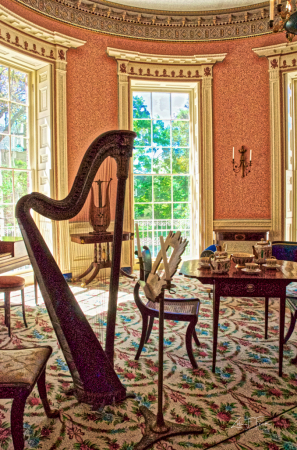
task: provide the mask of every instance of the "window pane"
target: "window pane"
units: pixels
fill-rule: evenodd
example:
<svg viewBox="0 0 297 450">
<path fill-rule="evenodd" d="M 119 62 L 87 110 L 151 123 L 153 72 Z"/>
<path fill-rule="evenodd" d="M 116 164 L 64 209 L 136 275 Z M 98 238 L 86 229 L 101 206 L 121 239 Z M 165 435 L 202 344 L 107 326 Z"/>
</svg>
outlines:
<svg viewBox="0 0 297 450">
<path fill-rule="evenodd" d="M 14 206 L 10 205 L 0 205 L 0 233 L 1 239 L 8 236 L 11 237 L 15 236 L 14 235 Z"/>
<path fill-rule="evenodd" d="M 11 118 L 11 134 L 26 136 L 27 136 L 27 131 L 28 127 L 27 122 L 28 120 L 27 107 L 11 103 L 11 112 L 10 110 Z"/>
<path fill-rule="evenodd" d="M 146 118 L 151 118 L 151 93 L 147 92 L 134 92 L 133 95 L 133 118 L 145 119 Z"/>
<path fill-rule="evenodd" d="M 164 202 L 171 201 L 171 176 L 155 176 L 154 179 L 154 201 L 157 202 Z"/>
<path fill-rule="evenodd" d="M 8 99 L 9 97 L 9 85 L 8 76 L 9 72 L 8 67 L 1 65 L 0 66 L 0 98 L 4 98 Z"/>
<path fill-rule="evenodd" d="M 11 139 L 11 163 L 12 167 L 20 169 L 24 169 L 29 168 L 28 159 L 28 140 L 21 137 L 12 136 Z"/>
<path fill-rule="evenodd" d="M 189 145 L 189 122 L 187 121 L 173 121 L 172 124 L 172 145 L 178 147 L 188 147 Z"/>
<path fill-rule="evenodd" d="M 0 170 L 0 202 L 3 203 L 12 203 L 13 201 L 13 174 L 12 170 Z"/>
<path fill-rule="evenodd" d="M 2 101 L 0 101 L 0 132 L 3 133 L 9 133 L 9 113 L 8 102 Z"/>
<path fill-rule="evenodd" d="M 152 100 L 153 118 L 156 119 L 160 118 L 161 119 L 166 120 L 164 119 L 169 119 L 171 118 L 170 109 L 170 93 L 165 93 L 153 92 L 152 95 Z"/>
<path fill-rule="evenodd" d="M 0 159 L 0 165 L 3 167 L 8 167 L 9 165 L 9 154 L 10 140 L 9 136 L 1 135 L 0 136 L 0 150 L 1 154 Z"/>
<path fill-rule="evenodd" d="M 137 134 L 137 136 L 135 140 L 134 139 L 134 144 L 140 146 L 144 146 L 151 145 L 151 121 L 149 120 L 133 120 L 133 129 Z"/>
<path fill-rule="evenodd" d="M 11 97 L 11 101 L 27 104 L 28 102 L 28 76 L 26 73 L 13 69 L 11 69 L 10 74 L 10 78 L 11 88 L 10 93 Z"/>
<path fill-rule="evenodd" d="M 171 153 L 170 148 L 154 147 L 153 150 L 153 169 L 154 173 L 169 173 L 171 172 L 171 168 L 170 159 Z"/>
<path fill-rule="evenodd" d="M 30 174 L 27 172 L 23 171 L 17 172 L 19 171 L 15 171 L 14 174 L 14 187 L 15 203 L 23 196 L 27 194 L 31 191 L 30 180 Z"/>
<path fill-rule="evenodd" d="M 150 173 L 152 172 L 151 165 L 151 159 L 152 151 L 150 147 L 145 147 L 143 148 L 134 148 L 133 154 L 134 160 L 134 173 Z"/>
<path fill-rule="evenodd" d="M 179 93 L 173 93 L 171 94 L 172 104 L 172 119 L 189 119 L 189 94 Z"/>
<path fill-rule="evenodd" d="M 158 146 L 162 146 L 167 147 L 165 146 L 170 146 L 170 121 L 156 120 L 158 121 L 153 121 L 153 145 Z"/>
<path fill-rule="evenodd" d="M 180 201 L 189 201 L 189 195 L 190 189 L 189 176 L 173 176 L 173 201 L 177 202 Z"/>
<path fill-rule="evenodd" d="M 189 173 L 189 148 L 173 148 L 172 151 L 172 172 L 176 174 L 179 173 Z"/>
<path fill-rule="evenodd" d="M 159 219 L 170 219 L 171 217 L 171 204 L 155 204 L 154 207 L 154 218 L 158 220 Z"/>
<path fill-rule="evenodd" d="M 134 207 L 135 217 L 136 221 L 138 219 L 152 219 L 152 204 L 145 204 L 141 205 L 139 204 L 135 204 Z"/>
<path fill-rule="evenodd" d="M 152 200 L 152 176 L 135 176 L 134 179 L 134 197 L 137 202 L 151 202 Z"/>
<path fill-rule="evenodd" d="M 173 206 L 173 218 L 176 219 L 189 219 L 190 217 L 190 211 L 189 204 L 187 203 L 174 203 Z"/>
</svg>

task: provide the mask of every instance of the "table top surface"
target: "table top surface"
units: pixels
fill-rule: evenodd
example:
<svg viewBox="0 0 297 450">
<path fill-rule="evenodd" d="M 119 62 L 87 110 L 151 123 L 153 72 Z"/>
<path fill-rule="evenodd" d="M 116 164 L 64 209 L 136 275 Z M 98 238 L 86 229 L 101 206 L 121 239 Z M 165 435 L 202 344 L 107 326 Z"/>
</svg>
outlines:
<svg viewBox="0 0 297 450">
<path fill-rule="evenodd" d="M 76 243 L 83 244 L 101 243 L 112 242 L 113 240 L 114 232 L 107 232 L 109 233 L 93 234 L 89 233 L 73 234 L 70 235 L 71 239 L 71 241 Z M 135 233 L 124 231 L 123 232 L 122 240 L 125 241 L 132 239 Z"/>
<path fill-rule="evenodd" d="M 199 259 L 191 260 L 183 262 L 182 266 L 179 273 L 187 277 L 196 278 L 202 282 L 212 284 L 213 281 L 221 279 L 224 280 L 237 280 L 244 279 L 256 281 L 257 280 L 268 280 L 289 281 L 287 280 L 297 281 L 297 262 L 287 261 L 278 261 L 277 263 L 281 267 L 276 269 L 266 269 L 263 265 L 259 265 L 261 272 L 256 274 L 247 273 L 235 267 L 235 263 L 231 260 L 231 266 L 229 272 L 224 274 L 213 273 L 210 269 L 198 269 Z"/>
</svg>

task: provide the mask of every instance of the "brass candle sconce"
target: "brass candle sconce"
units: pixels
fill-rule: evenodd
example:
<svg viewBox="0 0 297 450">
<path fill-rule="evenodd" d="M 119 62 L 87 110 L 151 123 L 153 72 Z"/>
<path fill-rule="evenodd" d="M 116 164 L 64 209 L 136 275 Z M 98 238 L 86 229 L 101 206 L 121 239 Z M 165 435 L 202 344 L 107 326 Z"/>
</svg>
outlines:
<svg viewBox="0 0 297 450">
<path fill-rule="evenodd" d="M 233 170 L 235 174 L 239 173 L 241 170 L 242 177 L 244 177 L 251 171 L 252 161 L 252 150 L 250 150 L 250 161 L 246 163 L 246 159 L 245 154 L 248 150 L 243 146 L 238 150 L 241 156 L 240 157 L 240 162 L 239 164 L 234 161 L 234 146 L 233 149 L 233 161 L 232 159 L 233 166 Z"/>
</svg>

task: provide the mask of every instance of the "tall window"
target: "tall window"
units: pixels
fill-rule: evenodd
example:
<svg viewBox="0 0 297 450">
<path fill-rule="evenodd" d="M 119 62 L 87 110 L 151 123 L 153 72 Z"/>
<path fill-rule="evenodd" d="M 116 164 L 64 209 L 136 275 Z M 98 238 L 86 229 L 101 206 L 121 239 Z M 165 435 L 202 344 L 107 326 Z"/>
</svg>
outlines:
<svg viewBox="0 0 297 450">
<path fill-rule="evenodd" d="M 155 258 L 160 248 L 159 239 L 160 235 L 166 236 L 170 230 L 182 232 L 182 236 L 190 239 L 191 232 L 190 151 L 190 119 L 189 94 L 185 92 L 147 92 L 133 91 L 133 129 L 137 134 L 134 151 L 134 218 L 139 227 L 141 242 L 149 247 Z M 190 245 L 188 245 L 186 254 L 190 254 Z"/>
<path fill-rule="evenodd" d="M 29 106 L 28 83 L 29 74 L 6 65 L 0 64 L 0 239 L 3 240 L 11 238 L 21 238 L 21 234 L 15 218 L 15 206 L 19 198 L 31 191 L 31 178 L 29 158 Z"/>
</svg>

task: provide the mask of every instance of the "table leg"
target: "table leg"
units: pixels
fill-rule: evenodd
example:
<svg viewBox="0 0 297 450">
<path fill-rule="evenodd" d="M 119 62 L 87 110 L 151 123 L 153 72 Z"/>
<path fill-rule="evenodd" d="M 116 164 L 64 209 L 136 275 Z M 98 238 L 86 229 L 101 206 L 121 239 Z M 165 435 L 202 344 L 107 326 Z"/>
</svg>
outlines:
<svg viewBox="0 0 297 450">
<path fill-rule="evenodd" d="M 285 317 L 285 313 L 286 297 L 285 292 L 284 294 L 280 299 L 280 307 L 279 328 L 279 376 L 282 377 L 283 367 L 283 357 L 284 337 Z"/>
<path fill-rule="evenodd" d="M 269 297 L 265 297 L 265 339 L 269 338 L 268 337 L 268 320 L 269 304 Z"/>
<path fill-rule="evenodd" d="M 213 357 L 212 372 L 215 373 L 216 361 L 217 344 L 218 340 L 218 327 L 219 319 L 220 299 L 220 295 L 218 289 L 214 283 L 213 294 Z"/>
</svg>

